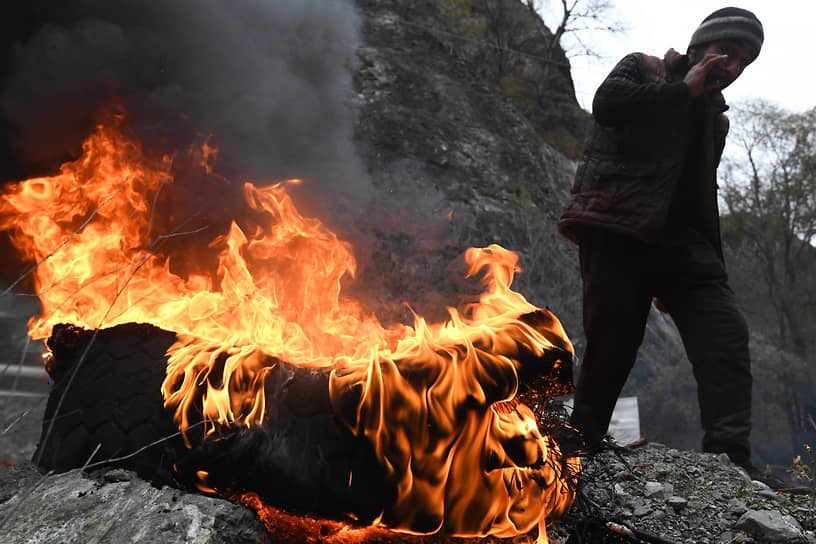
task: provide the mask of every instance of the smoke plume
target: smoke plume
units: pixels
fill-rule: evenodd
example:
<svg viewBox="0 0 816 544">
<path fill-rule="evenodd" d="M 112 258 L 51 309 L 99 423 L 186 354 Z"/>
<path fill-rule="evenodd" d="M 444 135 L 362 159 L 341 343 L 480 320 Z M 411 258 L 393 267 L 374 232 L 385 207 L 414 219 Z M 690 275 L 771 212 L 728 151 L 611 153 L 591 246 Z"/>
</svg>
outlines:
<svg viewBox="0 0 816 544">
<path fill-rule="evenodd" d="M 143 144 L 163 152 L 186 146 L 211 134 L 220 151 L 219 167 L 225 175 L 262 182 L 297 177 L 340 195 L 362 190 L 363 176 L 351 143 L 355 113 L 351 105 L 351 67 L 358 42 L 359 19 L 351 0 L 182 0 L 147 2 L 140 0 L 78 0 L 70 2 L 36 0 L 17 10 L 29 10 L 18 17 L 30 25 L 29 31 L 12 46 L 0 103 L 18 159 L 33 164 L 56 164 L 79 153 L 79 145 L 92 128 L 99 110 L 114 99 L 122 102 Z"/>
</svg>

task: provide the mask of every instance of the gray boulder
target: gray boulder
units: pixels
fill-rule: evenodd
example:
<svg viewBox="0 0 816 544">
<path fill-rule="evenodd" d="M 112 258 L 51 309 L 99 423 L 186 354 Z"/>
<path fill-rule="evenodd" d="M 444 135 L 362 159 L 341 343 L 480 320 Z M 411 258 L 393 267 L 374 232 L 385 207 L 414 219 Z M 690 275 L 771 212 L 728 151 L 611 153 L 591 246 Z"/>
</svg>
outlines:
<svg viewBox="0 0 816 544">
<path fill-rule="evenodd" d="M 78 471 L 43 477 L 32 465 L 26 465 L 0 468 L 0 529 L 5 543 L 35 542 L 39 544 L 122 542 L 161 544 L 213 544 L 227 542 L 242 544 L 268 544 L 268 537 L 262 523 L 250 510 L 229 501 L 165 487 L 159 489 L 140 479 L 118 471 L 102 481 L 97 481 Z"/>
<path fill-rule="evenodd" d="M 800 524 L 791 516 L 778 511 L 766 510 L 749 510 L 742 515 L 735 525 L 737 529 L 747 532 L 762 542 L 773 543 L 803 543 L 807 542 Z"/>
</svg>

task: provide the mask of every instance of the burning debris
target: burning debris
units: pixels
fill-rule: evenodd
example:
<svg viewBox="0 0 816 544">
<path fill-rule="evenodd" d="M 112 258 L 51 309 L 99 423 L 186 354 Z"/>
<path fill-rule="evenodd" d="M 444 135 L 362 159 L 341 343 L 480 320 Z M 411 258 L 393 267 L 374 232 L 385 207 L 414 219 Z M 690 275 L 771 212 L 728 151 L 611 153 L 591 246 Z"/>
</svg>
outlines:
<svg viewBox="0 0 816 544">
<path fill-rule="evenodd" d="M 59 174 L 9 184 L 0 201 L 0 222 L 26 260 L 36 264 L 30 270 L 43 312 L 28 324 L 32 338 L 51 338 L 49 370 L 57 383 L 37 457 L 44 466 L 62 469 L 130 458 L 155 439 L 181 432 L 135 467 L 148 476 L 165 473 L 205 491 L 238 497 L 251 493 L 264 502 L 414 533 L 509 537 L 539 529 L 539 541 L 546 542 L 545 522 L 564 513 L 571 503 L 580 462 L 555 439 L 562 422 L 542 430 L 533 411 L 519 400 L 520 389 L 535 389 L 543 398 L 568 392 L 572 346 L 555 315 L 532 305 L 509 287 L 518 268 L 516 255 L 498 246 L 467 250 L 468 275 L 481 278 L 483 291 L 477 300 L 449 310 L 449 320 L 430 324 L 417 315 L 413 324 L 384 326 L 358 302 L 344 297 L 341 286 L 357 269 L 351 247 L 317 220 L 300 215 L 283 183 L 262 187 L 244 183 L 245 214 L 230 223 L 226 233 L 214 236 L 172 212 L 176 179 L 225 184 L 207 168 L 214 149 L 208 146 L 153 161 L 127 133 L 125 117 L 119 111 L 86 141 L 80 159 L 63 164 Z M 76 385 L 94 383 L 94 375 L 111 387 L 105 394 L 115 406 L 120 378 L 145 405 L 152 430 L 121 433 L 137 443 L 100 441 L 101 457 L 93 437 L 78 438 L 61 434 L 93 418 L 96 429 L 142 419 L 131 412 L 88 411 L 87 393 Z M 190 242 L 205 234 L 214 237 L 198 255 Z"/>
<path fill-rule="evenodd" d="M 572 347 L 557 318 L 510 289 L 518 257 L 498 246 L 467 251 L 468 275 L 481 278 L 483 291 L 478 299 L 449 310 L 448 319 L 384 325 L 345 290 L 358 270 L 351 245 L 295 207 L 293 193 L 305 185 L 316 187 L 309 209 L 348 197 L 344 210 L 361 210 L 367 184 L 351 143 L 355 115 L 348 96 L 360 22 L 352 1 L 263 2 L 241 6 L 213 1 L 149 5 L 125 0 L 112 9 L 107 3 L 90 0 L 59 8 L 34 1 L 39 22 L 15 45 L 0 99 L 22 165 L 34 168 L 64 160 L 90 130 L 79 158 L 63 163 L 59 173 L 7 184 L 0 201 L 0 228 L 8 233 L 28 268 L 20 280 L 33 284 L 43 311 L 28 324 L 31 338 L 49 340 L 48 370 L 55 381 L 37 459 L 42 466 L 59 470 L 104 464 L 130 467 L 157 483 L 175 481 L 250 504 L 260 512 L 277 506 L 406 533 L 513 536 L 539 528 L 539 540 L 546 541 L 545 521 L 564 512 L 573 499 L 572 477 L 581 468 L 560 434 L 569 434 L 561 419 L 550 416 L 549 397 L 568 391 Z M 244 178 L 267 180 L 271 171 L 277 179 L 301 175 L 309 181 L 254 184 L 229 181 Z"/>
</svg>

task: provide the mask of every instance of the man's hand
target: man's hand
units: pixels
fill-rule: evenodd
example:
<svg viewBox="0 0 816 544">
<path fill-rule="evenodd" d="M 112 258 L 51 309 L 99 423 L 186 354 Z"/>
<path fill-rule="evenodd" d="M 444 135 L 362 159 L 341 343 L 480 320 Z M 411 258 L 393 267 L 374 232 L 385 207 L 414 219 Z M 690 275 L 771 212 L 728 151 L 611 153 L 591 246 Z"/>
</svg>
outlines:
<svg viewBox="0 0 816 544">
<path fill-rule="evenodd" d="M 721 84 L 719 81 L 706 82 L 706 79 L 712 69 L 723 64 L 727 61 L 728 56 L 723 54 L 707 53 L 701 61 L 693 65 L 685 76 L 684 81 L 690 88 L 691 96 L 698 96 L 706 92 L 718 90 Z"/>
</svg>

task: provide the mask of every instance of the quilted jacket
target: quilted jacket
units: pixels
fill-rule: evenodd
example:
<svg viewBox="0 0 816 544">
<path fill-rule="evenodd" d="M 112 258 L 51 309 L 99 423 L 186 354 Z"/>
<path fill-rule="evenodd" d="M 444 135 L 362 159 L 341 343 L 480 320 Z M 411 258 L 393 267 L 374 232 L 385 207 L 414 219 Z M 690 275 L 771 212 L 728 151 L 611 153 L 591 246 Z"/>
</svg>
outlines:
<svg viewBox="0 0 816 544">
<path fill-rule="evenodd" d="M 688 58 L 671 50 L 663 59 L 638 53 L 628 55 L 619 62 L 599 88 L 593 102 L 593 113 L 584 144 L 583 160 L 578 165 L 570 199 L 563 212 L 557 229 L 564 235 L 578 244 L 589 229 L 607 229 L 634 237 L 650 244 L 659 243 L 666 235 L 667 221 L 687 225 L 703 233 L 721 254 L 716 188 L 716 173 L 728 129 L 727 108 L 721 93 L 707 93 L 693 99 L 683 79 L 689 68 Z"/>
</svg>

